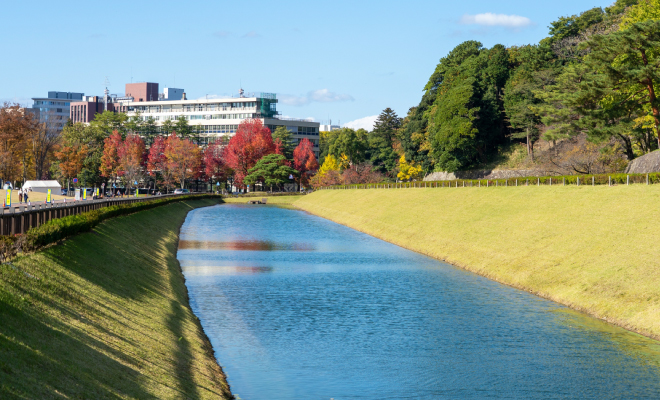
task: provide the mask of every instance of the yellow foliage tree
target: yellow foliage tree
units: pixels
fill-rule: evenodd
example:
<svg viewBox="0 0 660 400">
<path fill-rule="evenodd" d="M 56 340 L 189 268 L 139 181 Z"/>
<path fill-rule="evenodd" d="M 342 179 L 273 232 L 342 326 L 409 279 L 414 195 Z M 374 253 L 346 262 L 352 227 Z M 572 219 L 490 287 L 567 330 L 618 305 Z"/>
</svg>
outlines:
<svg viewBox="0 0 660 400">
<path fill-rule="evenodd" d="M 405 158 L 405 155 L 402 155 L 399 161 L 399 172 L 397 176 L 400 180 L 404 181 L 418 179 L 422 177 L 423 173 L 421 165 L 417 166 L 415 165 L 414 161 L 408 163 Z"/>
<path fill-rule="evenodd" d="M 660 20 L 660 0 L 643 0 L 629 8 L 623 17 L 620 26 L 622 30 L 627 29 L 632 24 L 649 20 Z"/>
<path fill-rule="evenodd" d="M 338 171 L 340 170 L 340 166 L 336 158 L 332 155 L 327 155 L 322 166 L 319 169 L 318 174 L 319 176 L 323 176 L 330 171 Z"/>
</svg>

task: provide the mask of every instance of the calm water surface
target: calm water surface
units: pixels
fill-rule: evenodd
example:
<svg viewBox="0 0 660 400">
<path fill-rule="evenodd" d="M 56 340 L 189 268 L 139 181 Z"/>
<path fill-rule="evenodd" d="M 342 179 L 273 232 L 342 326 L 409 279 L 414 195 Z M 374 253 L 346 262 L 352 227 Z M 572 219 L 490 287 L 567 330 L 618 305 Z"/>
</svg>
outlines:
<svg viewBox="0 0 660 400">
<path fill-rule="evenodd" d="M 233 393 L 246 400 L 313 399 L 564 398 L 660 398 L 660 349 L 658 343 L 574 312 L 555 303 L 497 283 L 323 219 L 299 211 L 272 207 L 228 204 L 191 211 L 182 229 L 178 255 L 189 289 L 192 308 L 200 320 L 227 375 Z"/>
</svg>

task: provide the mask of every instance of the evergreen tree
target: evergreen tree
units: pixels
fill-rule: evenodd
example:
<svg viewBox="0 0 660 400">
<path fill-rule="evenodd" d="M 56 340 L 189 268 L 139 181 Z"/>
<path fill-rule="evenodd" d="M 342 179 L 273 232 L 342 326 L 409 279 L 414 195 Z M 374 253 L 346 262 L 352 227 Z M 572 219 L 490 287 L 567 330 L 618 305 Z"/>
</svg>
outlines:
<svg viewBox="0 0 660 400">
<path fill-rule="evenodd" d="M 193 134 L 193 130 L 185 116 L 180 116 L 176 119 L 176 123 L 174 125 L 174 130 L 179 137 L 186 138 L 190 138 Z"/>
<path fill-rule="evenodd" d="M 398 156 L 394 149 L 394 142 L 396 138 L 397 132 L 401 127 L 402 121 L 392 109 L 386 108 L 379 116 L 374 124 L 374 128 L 368 135 L 368 140 L 371 151 L 371 164 L 379 171 L 385 173 L 391 172 L 395 170 L 397 164 Z"/>
<path fill-rule="evenodd" d="M 284 126 L 278 126 L 272 134 L 273 142 L 278 146 L 283 155 L 290 161 L 293 157 L 293 151 L 295 147 L 293 141 L 292 133 Z"/>
</svg>

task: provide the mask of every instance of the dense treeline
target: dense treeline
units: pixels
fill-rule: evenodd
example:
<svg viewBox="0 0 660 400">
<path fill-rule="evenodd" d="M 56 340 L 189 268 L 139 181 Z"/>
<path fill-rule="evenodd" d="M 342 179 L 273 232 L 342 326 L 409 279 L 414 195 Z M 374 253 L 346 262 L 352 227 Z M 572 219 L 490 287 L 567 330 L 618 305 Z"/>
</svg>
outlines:
<svg viewBox="0 0 660 400">
<path fill-rule="evenodd" d="M 318 167 L 312 144 L 307 138 L 294 144 L 291 133 L 281 126 L 273 133 L 258 120 L 249 119 L 242 122 L 233 136 L 223 136 L 211 139 L 204 137 L 183 118 L 156 128 L 152 120 L 142 121 L 139 115 L 130 117 L 123 113 L 104 112 L 96 115 L 94 120 L 88 124 L 69 122 L 61 132 L 17 105 L 5 104 L 0 110 L 0 180 L 16 185 L 29 179 L 57 179 L 65 187 L 70 187 L 76 178 L 78 187 L 101 187 L 129 190 L 136 187 L 166 192 L 176 187 L 182 188 L 195 182 L 195 186 L 211 184 L 216 191 L 234 188 L 245 189 L 250 185 L 253 189 L 258 186 L 263 189 L 280 187 L 287 182 L 305 186 Z"/>
<path fill-rule="evenodd" d="M 660 104 L 656 94 L 660 87 L 660 0 L 617 0 L 611 7 L 590 9 L 578 15 L 561 17 L 550 25 L 549 36 L 537 44 L 507 48 L 501 44 L 486 49 L 478 41 L 467 41 L 458 45 L 440 61 L 425 87 L 420 103 L 409 110 L 405 118 L 400 119 L 389 108 L 380 115 L 372 132 L 344 130 L 327 133 L 322 138 L 321 175 L 334 168 L 337 172 L 317 181 L 327 183 L 349 182 L 343 175 L 349 166 L 370 162 L 374 170 L 392 178 L 414 179 L 433 171 L 455 171 L 477 168 L 492 160 L 513 143 L 524 144 L 527 159 L 534 163 L 535 146 L 542 140 L 552 149 L 548 162 L 557 173 L 592 173 L 613 172 L 625 167 L 627 161 L 659 148 Z"/>
</svg>

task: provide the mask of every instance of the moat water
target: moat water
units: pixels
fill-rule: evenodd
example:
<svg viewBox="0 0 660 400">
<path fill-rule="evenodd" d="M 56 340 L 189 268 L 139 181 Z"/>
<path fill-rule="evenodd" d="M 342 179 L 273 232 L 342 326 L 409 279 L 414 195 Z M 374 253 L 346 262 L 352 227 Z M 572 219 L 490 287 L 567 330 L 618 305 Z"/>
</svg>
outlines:
<svg viewBox="0 0 660 400">
<path fill-rule="evenodd" d="M 660 398 L 660 343 L 607 324 L 548 301 L 301 211 L 270 206 L 225 204 L 191 211 L 182 228 L 178 256 L 187 282 L 191 304 L 213 346 L 217 358 L 226 373 L 233 393 L 243 400 L 348 399 L 615 398 Z"/>
</svg>

